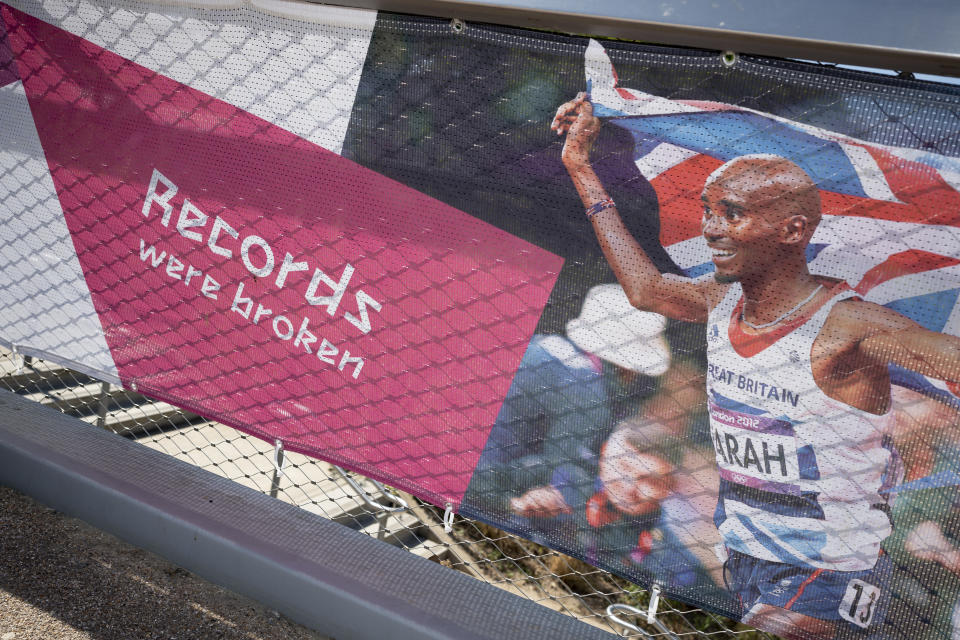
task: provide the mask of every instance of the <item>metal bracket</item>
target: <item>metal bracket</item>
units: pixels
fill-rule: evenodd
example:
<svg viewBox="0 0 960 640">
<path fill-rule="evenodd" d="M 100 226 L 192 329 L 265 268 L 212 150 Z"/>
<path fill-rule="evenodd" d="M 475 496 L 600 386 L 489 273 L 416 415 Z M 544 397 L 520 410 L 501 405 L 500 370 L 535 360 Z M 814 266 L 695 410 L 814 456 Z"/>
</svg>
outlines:
<svg viewBox="0 0 960 640">
<path fill-rule="evenodd" d="M 109 413 L 110 397 L 110 384 L 107 382 L 101 382 L 100 391 L 98 395 L 97 406 L 97 419 L 96 423 L 97 427 L 104 429 L 107 423 L 107 414 Z"/>
<path fill-rule="evenodd" d="M 629 605 L 623 604 L 614 604 L 607 607 L 606 612 L 609 617 L 613 622 L 626 629 L 637 633 L 646 640 L 654 640 L 652 635 L 646 631 L 638 627 L 634 624 L 618 617 L 617 613 L 625 613 L 634 616 L 644 615 L 642 611 Z"/>
<path fill-rule="evenodd" d="M 396 503 L 396 505 L 388 505 L 381 502 L 374 498 L 342 468 L 336 465 L 331 465 L 361 498 L 368 506 L 381 511 L 395 512 L 404 511 L 410 507 L 401 497 L 389 494 L 381 483 L 372 479 L 369 480 L 383 496 L 389 495 L 390 499 Z"/>
<path fill-rule="evenodd" d="M 619 617 L 616 613 L 625 613 L 632 616 L 644 616 L 647 623 L 661 632 L 657 638 L 667 637 L 671 640 L 679 640 L 678 636 L 665 625 L 657 616 L 657 612 L 659 605 L 661 589 L 658 585 L 653 585 L 650 592 L 650 600 L 646 612 L 626 604 L 614 604 L 607 607 L 606 612 L 612 621 L 628 630 L 638 633 L 646 640 L 655 640 L 651 634 L 632 623 Z"/>
</svg>

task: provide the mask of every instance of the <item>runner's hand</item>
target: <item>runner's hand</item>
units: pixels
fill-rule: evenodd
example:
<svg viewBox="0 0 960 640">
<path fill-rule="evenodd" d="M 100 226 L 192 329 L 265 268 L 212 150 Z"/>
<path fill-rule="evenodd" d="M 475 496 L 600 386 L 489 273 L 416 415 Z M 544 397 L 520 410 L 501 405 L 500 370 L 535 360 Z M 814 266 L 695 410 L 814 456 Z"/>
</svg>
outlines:
<svg viewBox="0 0 960 640">
<path fill-rule="evenodd" d="M 593 105 L 588 101 L 586 93 L 581 92 L 574 99 L 563 104 L 559 107 L 551 124 L 551 129 L 562 135 L 566 134 L 566 139 L 561 157 L 568 167 L 583 166 L 589 164 L 589 154 L 599 132 L 600 128 L 600 120 L 593 115 Z"/>
<path fill-rule="evenodd" d="M 560 105 L 551 124 L 551 129 L 557 132 L 557 136 L 565 134 L 577 119 L 579 112 L 579 108 L 586 100 L 586 92 L 579 92 L 575 98 Z"/>
</svg>

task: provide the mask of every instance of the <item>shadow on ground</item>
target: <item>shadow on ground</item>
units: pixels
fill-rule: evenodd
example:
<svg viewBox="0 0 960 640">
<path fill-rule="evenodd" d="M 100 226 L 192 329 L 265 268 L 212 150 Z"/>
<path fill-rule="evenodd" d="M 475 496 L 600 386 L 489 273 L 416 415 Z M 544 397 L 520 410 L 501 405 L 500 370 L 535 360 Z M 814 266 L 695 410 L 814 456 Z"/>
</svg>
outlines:
<svg viewBox="0 0 960 640">
<path fill-rule="evenodd" d="M 8 488 L 0 487 L 0 636 L 6 640 L 42 639 L 46 640 L 213 639 L 276 640 L 324 640 L 321 635 L 293 623 L 249 599 L 217 587 L 151 553 L 135 548 L 78 520 L 62 515 Z"/>
</svg>

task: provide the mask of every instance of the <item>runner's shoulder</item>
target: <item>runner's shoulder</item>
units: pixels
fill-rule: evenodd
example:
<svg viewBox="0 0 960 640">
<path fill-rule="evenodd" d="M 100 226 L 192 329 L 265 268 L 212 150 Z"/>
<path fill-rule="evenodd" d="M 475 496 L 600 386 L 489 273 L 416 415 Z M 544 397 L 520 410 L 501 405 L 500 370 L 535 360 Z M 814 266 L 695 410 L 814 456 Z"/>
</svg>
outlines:
<svg viewBox="0 0 960 640">
<path fill-rule="evenodd" d="M 896 311 L 858 297 L 844 300 L 837 303 L 831 311 L 824 326 L 824 330 L 849 333 L 858 337 L 863 337 L 883 332 L 905 329 L 915 326 L 914 322 Z"/>
</svg>

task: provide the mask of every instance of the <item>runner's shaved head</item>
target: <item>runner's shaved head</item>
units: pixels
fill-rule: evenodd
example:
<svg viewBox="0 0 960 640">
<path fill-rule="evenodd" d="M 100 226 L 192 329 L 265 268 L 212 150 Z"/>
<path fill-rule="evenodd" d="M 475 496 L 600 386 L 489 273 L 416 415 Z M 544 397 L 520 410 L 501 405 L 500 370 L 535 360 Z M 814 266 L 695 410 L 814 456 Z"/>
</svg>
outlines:
<svg viewBox="0 0 960 640">
<path fill-rule="evenodd" d="M 783 157 L 769 154 L 744 155 L 729 161 L 714 171 L 707 179 L 704 190 L 717 186 L 727 191 L 734 191 L 749 201 L 751 206 L 763 209 L 770 217 L 771 222 L 778 222 L 792 216 L 804 216 L 808 222 L 804 235 L 807 241 L 821 219 L 821 204 L 819 190 L 816 184 L 805 171 L 793 162 Z"/>
</svg>

